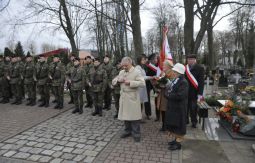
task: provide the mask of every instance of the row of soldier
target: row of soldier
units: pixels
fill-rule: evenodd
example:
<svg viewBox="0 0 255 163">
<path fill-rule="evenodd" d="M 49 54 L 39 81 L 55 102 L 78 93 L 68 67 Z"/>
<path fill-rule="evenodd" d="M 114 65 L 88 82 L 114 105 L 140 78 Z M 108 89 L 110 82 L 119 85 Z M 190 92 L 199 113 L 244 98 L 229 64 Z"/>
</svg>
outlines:
<svg viewBox="0 0 255 163">
<path fill-rule="evenodd" d="M 64 101 L 64 85 L 67 84 L 67 88 L 69 89 L 71 101 L 68 103 L 75 103 L 75 108 L 72 113 L 83 113 L 83 90 L 85 89 L 87 101 L 86 107 L 92 107 L 93 103 L 96 109 L 92 114 L 93 116 L 97 115 L 102 116 L 102 109 L 110 110 L 111 106 L 111 100 L 112 98 L 111 93 L 113 89 L 113 96 L 116 100 L 116 108 L 118 108 L 119 91 L 120 89 L 117 85 L 114 89 L 111 84 L 112 76 L 116 76 L 118 74 L 120 66 L 117 66 L 113 67 L 110 63 L 110 57 L 106 55 L 104 58 L 104 62 L 102 65 L 99 58 L 92 59 L 89 55 L 85 59 L 85 65 L 81 67 L 79 58 L 72 55 L 70 57 L 70 62 L 65 66 L 61 61 L 58 55 L 54 55 L 53 62 L 48 63 L 46 57 L 40 55 L 37 63 L 33 62 L 33 56 L 27 55 L 24 63 L 19 56 L 15 56 L 11 57 L 7 56 L 0 56 L 0 90 L 2 98 L 1 103 L 9 103 L 11 98 L 15 100 L 10 104 L 20 105 L 27 94 L 27 106 L 32 106 L 36 105 L 36 89 L 40 97 L 40 102 L 39 107 L 49 107 L 50 95 L 51 91 L 55 98 L 52 103 L 56 103 L 54 109 L 62 109 Z M 115 116 L 117 118 L 117 111 Z"/>
</svg>

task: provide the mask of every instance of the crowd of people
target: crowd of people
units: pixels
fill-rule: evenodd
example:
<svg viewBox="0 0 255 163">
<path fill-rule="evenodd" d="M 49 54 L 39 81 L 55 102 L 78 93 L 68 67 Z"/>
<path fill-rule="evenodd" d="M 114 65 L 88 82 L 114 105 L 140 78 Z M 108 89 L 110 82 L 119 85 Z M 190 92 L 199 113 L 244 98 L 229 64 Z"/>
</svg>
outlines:
<svg viewBox="0 0 255 163">
<path fill-rule="evenodd" d="M 157 65 L 159 56 L 155 53 L 148 56 L 144 54 L 137 56 L 136 64 L 130 57 L 124 57 L 121 61 L 116 61 L 112 64 L 110 56 L 105 55 L 102 63 L 100 58 L 93 58 L 90 56 L 85 57 L 85 65 L 80 65 L 80 58 L 70 54 L 70 62 L 65 66 L 61 61 L 59 56 L 55 55 L 52 62 L 48 63 L 46 57 L 40 56 L 37 63 L 33 62 L 33 56 L 27 55 L 24 63 L 19 56 L 7 57 L 0 56 L 0 88 L 2 99 L 0 103 L 10 103 L 14 105 L 20 105 L 26 99 L 27 101 L 26 106 L 35 106 L 37 102 L 37 91 L 40 98 L 38 107 L 49 107 L 50 93 L 52 93 L 54 98 L 53 103 L 56 103 L 54 109 L 62 109 L 64 102 L 64 85 L 66 84 L 69 91 L 70 99 L 69 104 L 74 103 L 75 109 L 71 112 L 82 114 L 84 105 L 83 99 L 84 89 L 86 96 L 86 107 L 95 108 L 91 116 L 102 116 L 103 110 L 110 110 L 113 96 L 116 112 L 114 118 L 124 121 L 125 129 L 120 138 L 125 138 L 129 136 L 133 136 L 135 142 L 140 142 L 141 137 L 140 124 L 143 118 L 142 113 L 144 110 L 147 120 L 151 119 L 152 112 L 151 103 L 155 103 L 156 121 L 161 119 L 162 125 L 160 131 L 167 131 L 169 135 L 173 140 L 169 142 L 169 150 L 176 150 L 181 149 L 181 143 L 186 132 L 186 126 L 191 121 L 192 128 L 196 128 L 197 122 L 197 102 L 203 100 L 204 75 L 204 71 L 203 67 L 196 63 L 196 55 L 188 55 L 186 60 L 187 64 L 186 66 L 180 63 L 173 64 L 171 60 L 164 61 L 162 73 L 157 77 Z M 151 92 L 153 91 L 156 97 L 151 99 Z"/>
</svg>

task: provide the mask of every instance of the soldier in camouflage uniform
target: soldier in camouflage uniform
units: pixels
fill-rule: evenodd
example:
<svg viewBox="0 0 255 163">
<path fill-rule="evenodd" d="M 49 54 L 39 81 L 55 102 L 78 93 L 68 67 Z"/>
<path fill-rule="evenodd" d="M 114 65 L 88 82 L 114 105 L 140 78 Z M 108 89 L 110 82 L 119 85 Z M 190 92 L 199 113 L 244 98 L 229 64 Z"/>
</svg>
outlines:
<svg viewBox="0 0 255 163">
<path fill-rule="evenodd" d="M 17 57 L 13 57 L 11 60 L 11 65 L 9 73 L 7 77 L 8 80 L 10 80 L 11 88 L 13 96 L 14 94 L 15 99 L 13 103 L 11 104 L 15 104 L 18 105 L 22 103 L 22 92 L 21 83 L 23 78 L 22 74 L 22 70 L 23 71 L 21 66 L 18 62 L 18 61 Z"/>
<path fill-rule="evenodd" d="M 39 107 L 48 107 L 49 105 L 50 94 L 49 91 L 49 84 L 48 86 L 49 80 L 49 66 L 46 61 L 46 58 L 44 56 L 40 56 L 39 61 L 37 65 L 36 72 L 36 76 L 38 91 L 41 97 L 41 105 L 40 103 Z"/>
<path fill-rule="evenodd" d="M 75 58 L 74 54 L 71 54 L 70 58 L 70 62 L 67 64 L 66 69 L 66 74 L 67 78 L 70 78 L 71 72 L 73 71 L 74 67 L 74 58 Z M 69 90 L 70 98 L 70 102 L 69 100 L 68 104 L 73 104 L 74 102 L 74 101 L 71 89 L 71 82 L 70 84 L 69 80 L 67 80 L 67 89 Z"/>
<path fill-rule="evenodd" d="M 51 102 L 53 103 L 57 103 L 56 95 L 54 91 L 54 89 L 51 82 L 49 82 L 49 89 L 52 94 L 53 94 L 54 98 L 55 99 Z M 49 64 L 49 74 L 52 74 L 54 70 L 54 67 L 55 65 L 53 61 L 47 64 Z"/>
<path fill-rule="evenodd" d="M 11 65 L 10 61 L 10 57 L 6 56 L 4 59 L 2 67 L 3 66 L 0 73 L 3 73 L 4 77 L 3 75 L 1 79 L 1 84 L 2 88 L 1 86 L 2 91 L 3 95 L 2 93 L 3 98 L 1 102 L 2 103 L 4 104 L 9 102 L 9 98 L 11 97 L 11 89 L 9 81 L 7 78 L 7 77 L 9 74 L 10 67 Z"/>
<path fill-rule="evenodd" d="M 58 55 L 55 55 L 53 59 L 54 64 L 54 68 L 52 73 L 50 73 L 50 79 L 52 80 L 52 84 L 53 90 L 55 94 L 57 102 L 56 106 L 53 108 L 58 109 L 62 109 L 63 107 L 63 99 L 64 91 L 65 73 L 65 67 L 60 61 L 60 59 Z"/>
<path fill-rule="evenodd" d="M 25 90 L 28 96 L 28 103 L 25 105 L 30 106 L 34 106 L 36 103 L 36 82 L 35 84 L 36 76 L 36 71 L 35 66 L 32 60 L 32 57 L 29 53 L 26 57 L 26 62 L 24 70 L 24 80 Z"/>
<path fill-rule="evenodd" d="M 104 93 L 106 89 L 108 82 L 108 78 L 106 72 L 100 62 L 100 58 L 95 58 L 94 65 L 94 67 L 90 70 L 88 78 L 87 77 L 88 81 L 87 82 L 93 92 L 93 102 L 95 107 L 95 111 L 92 114 L 92 116 L 99 114 L 99 116 L 102 116 L 103 98 Z"/>
<path fill-rule="evenodd" d="M 5 75 L 4 74 L 4 69 L 5 65 L 4 62 L 3 57 L 4 56 L 0 55 L 0 94 L 2 98 L 3 98 L 3 91 L 2 93 L 3 87 L 3 83 L 2 85 L 3 81 Z M 3 100 L 3 99 L 0 102 L 1 104 Z"/>
<path fill-rule="evenodd" d="M 22 78 L 20 84 L 21 91 L 22 97 L 22 99 L 25 98 L 25 93 L 24 78 L 23 73 L 25 65 L 24 62 L 23 62 L 21 57 L 19 56 L 17 56 L 17 58 L 19 65 L 22 70 Z"/>
<path fill-rule="evenodd" d="M 112 81 L 111 74 L 113 67 L 111 63 L 110 62 L 110 57 L 107 55 L 105 55 L 104 60 L 103 69 L 106 71 L 108 78 L 107 84 L 108 82 L 106 89 L 104 93 L 104 108 L 102 109 L 110 110 L 111 108 L 111 104 L 112 96 L 111 91 L 112 93 L 111 85 Z"/>
<path fill-rule="evenodd" d="M 74 66 L 71 72 L 69 81 L 71 84 L 71 89 L 74 101 L 75 106 L 75 110 L 73 110 L 73 114 L 77 112 L 79 112 L 79 114 L 82 114 L 83 112 L 83 95 L 84 79 L 85 79 L 84 75 L 84 71 L 82 67 L 80 65 L 80 59 L 77 57 L 75 57 L 74 60 Z"/>
<path fill-rule="evenodd" d="M 91 56 L 87 56 L 86 58 L 85 56 L 85 63 L 84 67 L 85 79 L 87 79 L 90 71 L 93 67 L 93 64 Z M 86 95 L 87 103 L 85 107 L 90 107 L 91 109 L 93 104 L 92 91 L 87 83 L 85 81 L 85 87 Z"/>
<path fill-rule="evenodd" d="M 111 87 L 113 90 L 113 96 L 115 101 L 116 115 L 115 113 L 114 118 L 117 118 L 118 116 L 119 107 L 120 91 L 120 84 L 118 83 L 114 86 L 111 85 Z M 114 77 L 118 76 L 119 73 L 121 69 L 121 66 L 120 61 L 117 61 L 116 64 L 113 69 L 111 74 L 111 78 L 116 78 Z"/>
</svg>

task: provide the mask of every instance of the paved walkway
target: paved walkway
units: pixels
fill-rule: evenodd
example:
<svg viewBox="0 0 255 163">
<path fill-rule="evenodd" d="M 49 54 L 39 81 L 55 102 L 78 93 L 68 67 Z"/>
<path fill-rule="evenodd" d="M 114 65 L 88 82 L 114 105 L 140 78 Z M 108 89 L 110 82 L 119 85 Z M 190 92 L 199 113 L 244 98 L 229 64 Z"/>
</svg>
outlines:
<svg viewBox="0 0 255 163">
<path fill-rule="evenodd" d="M 219 161 L 222 163 L 225 162 L 237 163 L 241 161 L 247 163 L 254 163 L 255 156 L 251 149 L 251 142 L 231 140 L 225 134 L 224 140 L 219 139 L 215 142 L 215 137 L 209 137 L 200 128 L 194 129 L 188 126 L 186 138 L 183 144 L 183 150 L 171 152 L 167 148 L 167 144 L 168 140 L 166 134 L 159 131 L 161 124 L 152 120 L 147 120 L 142 125 L 142 139 L 140 143 L 135 143 L 131 137 L 123 139 L 119 137 L 123 127 L 123 123 L 113 119 L 115 110 L 105 111 L 103 117 L 95 117 L 91 116 L 92 109 L 88 108 L 84 108 L 84 115 L 72 114 L 70 110 L 60 112 L 50 108 L 49 109 L 34 107 L 27 107 L 23 105 L 13 108 L 13 105 L 0 105 L 0 120 L 6 124 L 0 122 L 1 131 L 9 133 L 1 139 L 0 146 L 0 163 L 23 163 L 46 162 L 56 163 L 89 162 L 97 163 L 108 162 L 112 163 L 116 162 L 120 163 L 122 162 L 157 163 L 180 163 L 189 161 L 198 162 L 206 161 L 197 159 L 200 152 L 195 150 L 203 150 L 203 153 L 208 155 L 200 158 Z M 192 148 L 197 144 L 205 147 L 208 143 L 212 147 L 211 152 L 216 152 L 212 155 L 205 151 L 208 149 Z M 220 156 L 220 153 L 224 153 L 224 157 L 220 159 L 210 157 Z M 4 126 L 9 124 L 9 128 Z"/>
<path fill-rule="evenodd" d="M 58 115 L 58 114 L 67 110 L 73 107 L 72 105 L 64 104 L 64 109 L 60 110 L 52 109 L 56 105 L 51 103 L 49 107 L 47 108 L 34 106 L 34 107 L 24 105 L 26 104 L 18 105 L 4 104 L 0 104 L 0 142 L 11 137 L 36 125 L 48 119 Z"/>
</svg>

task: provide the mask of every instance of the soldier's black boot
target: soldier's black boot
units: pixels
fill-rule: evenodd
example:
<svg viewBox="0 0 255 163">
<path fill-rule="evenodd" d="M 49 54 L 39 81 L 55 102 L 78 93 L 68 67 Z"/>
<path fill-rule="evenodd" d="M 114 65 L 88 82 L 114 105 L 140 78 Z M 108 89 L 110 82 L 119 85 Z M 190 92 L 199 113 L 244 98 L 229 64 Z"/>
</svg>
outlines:
<svg viewBox="0 0 255 163">
<path fill-rule="evenodd" d="M 58 101 L 56 99 L 52 101 L 52 103 L 56 103 Z"/>
<path fill-rule="evenodd" d="M 10 104 L 16 104 L 18 101 L 16 99 L 15 101 Z"/>
<path fill-rule="evenodd" d="M 32 101 L 31 99 L 31 103 L 30 106 L 35 106 L 36 104 L 36 100 L 34 98 Z"/>
<path fill-rule="evenodd" d="M 94 116 L 98 114 L 98 107 L 95 106 L 95 110 L 92 114 L 92 116 Z"/>
<path fill-rule="evenodd" d="M 63 103 L 60 103 L 59 105 L 59 109 L 63 109 Z"/>
<path fill-rule="evenodd" d="M 80 106 L 79 109 L 79 114 L 82 114 L 83 112 L 83 106 Z"/>
<path fill-rule="evenodd" d="M 41 107 L 45 106 L 46 103 L 45 100 L 42 100 L 42 103 L 38 106 Z"/>
<path fill-rule="evenodd" d="M 60 109 L 58 108 L 60 107 L 58 103 L 54 108 L 55 109 Z"/>
<path fill-rule="evenodd" d="M 3 102 L 3 104 L 9 103 L 9 99 L 7 98 L 5 98 Z"/>
<path fill-rule="evenodd" d="M 5 102 L 4 101 L 4 97 L 0 102 L 1 103 Z"/>
<path fill-rule="evenodd" d="M 79 112 L 79 109 L 77 108 L 71 112 L 74 114 L 77 112 Z"/>
<path fill-rule="evenodd" d="M 102 117 L 102 107 L 98 107 L 99 116 Z"/>
<path fill-rule="evenodd" d="M 29 100 L 26 104 L 26 106 L 30 106 L 32 102 L 32 100 Z"/>
<path fill-rule="evenodd" d="M 44 107 L 47 107 L 45 108 L 49 107 L 49 100 L 46 100 Z"/>
<path fill-rule="evenodd" d="M 22 104 L 22 100 L 20 99 L 14 104 L 18 105 Z"/>
</svg>

